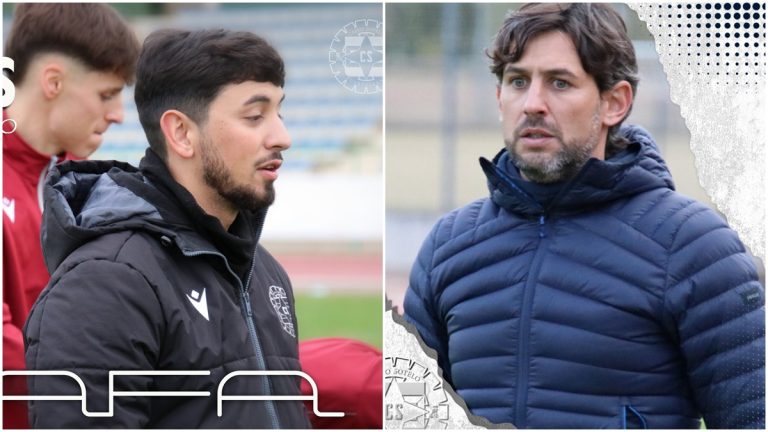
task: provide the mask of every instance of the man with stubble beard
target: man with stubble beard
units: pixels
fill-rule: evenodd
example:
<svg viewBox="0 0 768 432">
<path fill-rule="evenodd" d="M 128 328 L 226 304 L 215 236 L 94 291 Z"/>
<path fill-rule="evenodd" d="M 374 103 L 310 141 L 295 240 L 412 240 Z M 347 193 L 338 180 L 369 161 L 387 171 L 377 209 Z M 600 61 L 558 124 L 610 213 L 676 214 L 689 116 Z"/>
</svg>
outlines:
<svg viewBox="0 0 768 432">
<path fill-rule="evenodd" d="M 669 172 L 650 134 L 637 126 L 620 126 L 630 111 L 638 83 L 635 53 L 622 19 L 608 4 L 527 4 L 507 17 L 490 52 L 505 147 L 492 161 L 481 159 L 491 195 L 445 215 L 433 228 L 414 263 L 404 304 L 405 318 L 414 325 L 426 344 L 435 349 L 444 377 L 465 401 L 470 411 L 495 423 L 511 423 L 520 428 L 624 428 L 699 429 L 701 417 L 709 428 L 764 428 L 764 293 L 751 260 L 735 232 L 711 209 L 676 192 Z"/>
<path fill-rule="evenodd" d="M 217 388 L 228 374 L 241 370 L 300 371 L 292 285 L 283 269 L 259 243 L 266 212 L 276 196 L 274 188 L 284 152 L 292 144 L 280 114 L 285 76 L 282 58 L 265 40 L 249 32 L 160 30 L 147 37 L 138 62 L 135 101 L 150 146 L 137 169 L 125 163 L 102 161 L 68 162 L 55 167 L 46 185 L 42 239 L 51 280 L 35 305 L 25 327 L 26 361 L 31 370 L 68 370 L 84 381 L 88 413 L 111 411 L 108 416 L 85 416 L 78 401 L 31 401 L 31 426 L 38 428 L 309 428 L 310 424 L 301 400 L 276 401 L 272 398 L 300 395 L 300 380 L 294 376 L 235 376 L 225 383 L 224 395 L 268 396 L 264 401 L 224 400 L 221 415 L 217 415 Z M 30 395 L 81 394 L 77 384 L 69 377 L 33 376 L 29 380 Z M 112 396 L 111 390 L 133 392 L 209 392 L 209 396 Z M 109 382 L 109 371 L 137 371 Z M 167 373 L 174 371 L 196 371 L 200 373 Z"/>
</svg>

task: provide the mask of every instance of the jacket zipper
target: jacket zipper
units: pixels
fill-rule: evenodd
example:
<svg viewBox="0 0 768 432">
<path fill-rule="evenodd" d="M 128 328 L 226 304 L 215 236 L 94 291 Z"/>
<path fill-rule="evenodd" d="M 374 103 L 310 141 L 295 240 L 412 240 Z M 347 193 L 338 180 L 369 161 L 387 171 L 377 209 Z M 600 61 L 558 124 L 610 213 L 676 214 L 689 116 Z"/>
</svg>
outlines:
<svg viewBox="0 0 768 432">
<path fill-rule="evenodd" d="M 518 361 L 514 418 L 514 426 L 521 429 L 526 428 L 527 424 L 526 419 L 527 393 L 529 366 L 529 348 L 531 311 L 535 287 L 546 247 L 549 241 L 546 234 L 546 210 L 532 197 L 517 187 L 513 180 L 494 165 L 495 172 L 534 206 L 542 210 L 538 219 L 538 229 L 539 245 L 536 251 L 532 262 L 530 274 L 524 287 L 518 338 Z M 562 194 L 562 189 L 556 198 Z"/>
<path fill-rule="evenodd" d="M 550 239 L 547 234 L 547 215 L 555 205 L 587 171 L 588 166 L 593 163 L 593 159 L 589 159 L 576 176 L 570 180 L 560 190 L 545 209 L 532 197 L 517 187 L 514 181 L 494 164 L 493 169 L 505 182 L 513 188 L 532 204 L 540 209 L 538 224 L 539 245 L 532 261 L 530 273 L 525 285 L 523 295 L 523 301 L 520 318 L 518 353 L 518 373 L 516 385 L 517 392 L 514 416 L 515 420 L 514 425 L 518 428 L 526 428 L 527 424 L 526 419 L 527 395 L 528 395 L 529 353 L 530 328 L 534 293 L 546 250 Z"/>
<path fill-rule="evenodd" d="M 519 330 L 518 361 L 518 373 L 516 387 L 517 392 L 514 425 L 518 428 L 526 428 L 526 408 L 527 404 L 529 363 L 529 343 L 532 306 L 535 288 L 549 240 L 546 234 L 546 215 L 542 213 L 539 218 L 539 244 L 533 259 L 529 276 L 524 288 Z"/>
<path fill-rule="evenodd" d="M 238 281 L 241 301 L 241 311 L 244 316 L 253 348 L 255 352 L 258 366 L 262 370 L 267 370 L 265 359 L 255 327 L 249 294 L 242 281 L 230 267 L 228 261 L 224 255 L 218 252 L 212 251 L 191 251 L 193 252 L 181 251 L 185 256 L 214 255 L 222 258 L 228 271 Z M 276 409 L 273 400 L 267 400 L 265 403 L 272 427 L 272 429 L 281 429 Z M 262 390 L 265 395 L 272 395 L 271 383 L 268 376 L 264 376 L 262 382 Z M 251 267 L 246 282 L 249 285 L 255 266 L 255 256 L 256 248 L 252 256 Z"/>
</svg>

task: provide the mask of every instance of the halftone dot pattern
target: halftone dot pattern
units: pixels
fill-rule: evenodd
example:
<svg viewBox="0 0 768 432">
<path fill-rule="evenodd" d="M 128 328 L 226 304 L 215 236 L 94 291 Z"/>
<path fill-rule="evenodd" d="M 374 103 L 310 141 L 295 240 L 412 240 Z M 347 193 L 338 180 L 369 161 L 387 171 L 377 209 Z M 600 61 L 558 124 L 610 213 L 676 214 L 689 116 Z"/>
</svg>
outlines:
<svg viewBox="0 0 768 432">
<path fill-rule="evenodd" d="M 671 60 L 677 65 L 690 68 L 692 73 L 706 76 L 720 84 L 750 84 L 759 85 L 764 81 L 768 67 L 768 59 L 766 45 L 766 3 L 703 3 L 689 4 L 680 3 L 676 4 L 658 4 L 639 6 L 638 12 L 642 11 L 647 14 L 649 29 L 652 33 L 661 33 L 669 38 L 665 51 L 675 51 L 676 58 Z"/>
<path fill-rule="evenodd" d="M 694 155 L 700 183 L 711 199 L 753 254 L 765 260 L 765 239 L 766 201 L 765 197 L 766 135 L 766 122 L 762 116 L 768 103 L 768 92 L 765 84 L 768 67 L 768 48 L 766 44 L 766 3 L 760 3 L 641 3 L 630 3 L 655 39 L 655 46 L 669 82 L 671 99 L 680 106 L 682 116 L 691 134 L 690 145 Z"/>
<path fill-rule="evenodd" d="M 763 117 L 766 111 L 768 58 L 766 42 L 766 3 L 698 3 L 630 4 L 655 38 L 656 49 L 669 81 L 672 100 L 680 106 L 681 113 L 691 134 L 691 148 L 694 154 L 700 183 L 712 200 L 754 255 L 765 260 L 766 184 L 765 180 L 767 123 Z M 740 345 L 745 354 L 736 359 L 727 375 L 736 376 L 751 371 L 756 363 L 763 363 L 765 354 L 763 346 L 756 343 L 763 338 L 761 328 L 744 328 L 737 336 L 711 349 L 721 352 Z M 761 421 L 765 416 L 762 404 L 759 411 L 747 413 L 737 410 L 730 414 L 742 417 L 734 420 L 742 424 Z M 753 382 L 740 389 L 745 394 L 764 394 L 765 382 Z"/>
</svg>

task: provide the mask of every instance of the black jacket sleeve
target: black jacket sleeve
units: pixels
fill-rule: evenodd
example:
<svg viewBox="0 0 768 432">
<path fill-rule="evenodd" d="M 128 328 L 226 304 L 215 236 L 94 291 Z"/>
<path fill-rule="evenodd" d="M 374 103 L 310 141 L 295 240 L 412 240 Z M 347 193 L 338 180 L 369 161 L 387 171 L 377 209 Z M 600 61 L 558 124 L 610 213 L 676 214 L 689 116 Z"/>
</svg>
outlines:
<svg viewBox="0 0 768 432">
<path fill-rule="evenodd" d="M 144 428 L 148 420 L 148 397 L 114 397 L 114 406 L 110 405 L 108 375 L 111 370 L 153 370 L 156 363 L 162 336 L 163 315 L 153 287 L 139 271 L 125 264 L 101 259 L 92 259 L 78 264 L 65 271 L 59 269 L 31 311 L 25 329 L 26 361 L 29 370 L 48 371 L 71 371 L 84 382 L 87 403 L 82 406 L 80 401 L 34 401 L 30 403 L 30 424 L 34 428 Z M 70 377 L 32 376 L 28 378 L 30 395 L 78 395 L 82 393 L 76 381 Z M 115 391 L 149 391 L 152 377 L 145 376 L 116 377 L 114 384 Z M 106 413 L 95 416 L 83 415 L 83 407 L 89 412 Z"/>
</svg>

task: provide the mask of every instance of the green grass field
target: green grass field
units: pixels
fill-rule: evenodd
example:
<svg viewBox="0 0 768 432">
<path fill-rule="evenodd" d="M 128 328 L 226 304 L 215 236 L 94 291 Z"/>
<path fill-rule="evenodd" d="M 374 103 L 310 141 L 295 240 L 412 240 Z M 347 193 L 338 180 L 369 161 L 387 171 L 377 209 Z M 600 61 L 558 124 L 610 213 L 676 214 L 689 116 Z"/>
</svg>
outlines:
<svg viewBox="0 0 768 432">
<path fill-rule="evenodd" d="M 296 312 L 299 324 L 299 336 L 301 340 L 323 337 L 346 337 L 361 340 L 378 348 L 382 349 L 382 329 L 383 309 L 382 298 L 380 294 L 331 294 L 323 296 L 315 296 L 308 294 L 296 294 Z"/>
</svg>

